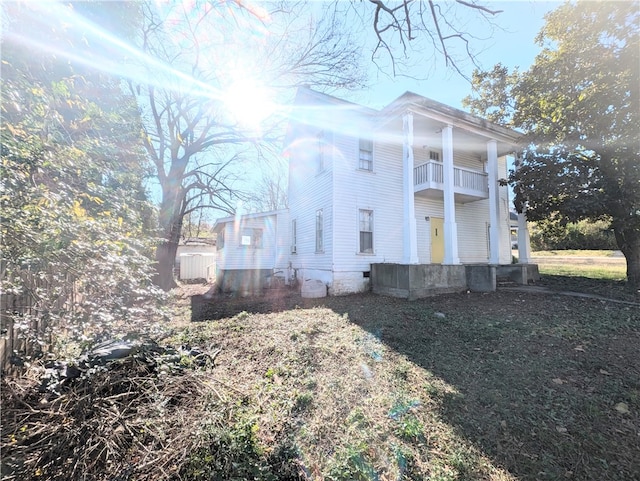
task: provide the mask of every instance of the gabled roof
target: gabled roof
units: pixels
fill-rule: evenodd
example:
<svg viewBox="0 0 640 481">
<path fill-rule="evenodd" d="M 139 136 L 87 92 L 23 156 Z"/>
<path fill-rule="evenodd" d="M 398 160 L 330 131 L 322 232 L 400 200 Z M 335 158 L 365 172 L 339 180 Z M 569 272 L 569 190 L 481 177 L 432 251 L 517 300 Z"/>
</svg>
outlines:
<svg viewBox="0 0 640 481">
<path fill-rule="evenodd" d="M 274 210 L 260 213 L 245 214 L 240 216 L 230 216 L 222 218 L 218 218 L 214 224 L 213 229 L 214 232 L 219 232 L 220 228 L 225 224 L 231 222 L 235 222 L 238 220 L 243 221 L 245 220 L 271 216 L 276 216 L 280 214 L 286 213 L 289 209 L 282 209 L 278 210 Z"/>
<path fill-rule="evenodd" d="M 376 110 L 344 100 L 330 95 L 315 91 L 307 87 L 302 87 L 298 89 L 294 103 L 298 112 L 293 114 L 291 120 L 305 122 L 307 115 L 312 118 L 317 109 L 331 106 L 328 120 L 333 128 L 337 127 L 335 112 L 341 110 L 360 115 L 374 121 L 379 128 L 409 111 L 428 118 L 486 136 L 508 144 L 518 144 L 523 136 L 517 131 L 498 125 L 483 118 L 409 91 L 403 94 L 381 110 Z"/>
<path fill-rule="evenodd" d="M 346 119 L 361 119 L 367 121 L 374 118 L 378 114 L 376 110 L 323 93 L 313 90 L 308 87 L 299 87 L 289 114 L 289 126 L 297 125 L 312 125 L 320 129 L 329 131 L 339 129 L 344 132 L 345 127 L 351 128 L 353 136 L 358 134 L 359 128 Z M 284 145 L 288 146 L 295 138 L 295 133 L 289 128 L 284 140 Z M 342 123 L 336 121 L 342 119 Z"/>
<path fill-rule="evenodd" d="M 361 114 L 370 115 L 374 115 L 378 113 L 377 110 L 352 102 L 324 93 L 313 90 L 307 86 L 303 86 L 298 88 L 294 102 L 294 105 L 301 106 L 308 106 L 312 107 L 318 104 L 329 104 L 346 110 L 355 111 Z"/>
<path fill-rule="evenodd" d="M 487 132 L 496 137 L 496 140 L 512 143 L 518 143 L 523 135 L 516 131 L 489 121 L 483 118 L 411 92 L 407 91 L 390 104 L 380 111 L 382 124 L 387 123 L 391 118 L 395 118 L 409 111 L 462 128 L 467 130 Z"/>
</svg>

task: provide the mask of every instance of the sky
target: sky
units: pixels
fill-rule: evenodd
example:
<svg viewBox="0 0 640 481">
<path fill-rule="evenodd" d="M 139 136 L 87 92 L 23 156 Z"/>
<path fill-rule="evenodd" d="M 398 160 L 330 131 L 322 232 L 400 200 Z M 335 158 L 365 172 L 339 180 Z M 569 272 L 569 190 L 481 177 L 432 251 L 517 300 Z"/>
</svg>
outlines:
<svg viewBox="0 0 640 481">
<path fill-rule="evenodd" d="M 521 0 L 519 1 L 495 1 L 490 3 L 491 7 L 504 11 L 496 16 L 495 23 L 501 27 L 493 33 L 492 38 L 484 41 L 480 40 L 475 44 L 481 51 L 476 57 L 482 69 L 488 70 L 500 62 L 511 69 L 517 66 L 523 71 L 530 66 L 541 48 L 533 41 L 544 23 L 544 14 L 560 6 L 564 2 Z M 426 62 L 424 66 L 417 66 L 408 73 L 415 78 L 391 77 L 380 72 L 372 65 L 369 69 L 371 88 L 360 92 L 346 93 L 344 98 L 376 109 L 383 108 L 408 90 L 456 108 L 462 108 L 461 100 L 472 92 L 469 82 L 451 69 L 447 69 L 443 63 L 435 66 Z M 470 78 L 474 66 L 468 61 L 463 72 Z"/>
<path fill-rule="evenodd" d="M 365 63 L 368 67 L 369 87 L 360 91 L 333 93 L 339 97 L 377 109 L 383 108 L 408 90 L 456 108 L 462 108 L 461 100 L 471 93 L 471 85 L 462 76 L 444 65 L 443 60 L 420 60 L 432 57 L 432 49 L 427 49 L 408 59 L 416 65 L 405 73 L 411 77 L 390 77 L 388 68 L 382 72 L 372 63 L 369 56 L 376 39 L 371 25 L 358 28 L 362 35 L 368 35 L 370 48 L 363 50 Z M 503 11 L 495 17 L 495 25 L 500 26 L 490 33 L 479 28 L 480 24 L 471 20 L 477 17 L 470 14 L 461 15 L 457 21 L 468 24 L 464 29 L 475 32 L 486 39 L 474 39 L 471 46 L 477 53 L 477 61 L 483 69 L 490 69 L 499 61 L 511 69 L 517 66 L 524 70 L 530 66 L 540 49 L 533 41 L 544 22 L 544 14 L 560 5 L 561 2 L 526 0 L 514 1 L 482 0 L 482 4 Z M 241 115 L 256 116 L 256 95 L 248 96 L 248 92 L 259 93 L 260 89 L 248 81 L 260 79 L 246 79 L 239 87 L 235 96 L 232 91 L 218 91 L 217 96 L 224 95 L 225 106 Z M 122 50 L 137 60 L 141 54 L 119 40 L 98 32 L 92 41 L 97 42 L 105 41 Z M 178 77 L 185 83 L 192 84 L 183 72 L 172 66 L 154 64 L 158 71 Z M 471 77 L 474 65 L 470 62 L 460 63 L 466 76 Z M 368 4 L 354 0 L 352 4 L 355 13 Z M 212 86 L 195 83 L 204 93 L 216 89 Z M 105 60 L 98 68 L 116 68 L 114 63 Z M 130 76 L 137 71 L 129 69 L 125 72 L 112 72 Z M 452 0 L 443 7 L 456 6 Z M 45 48 L 49 46 L 34 44 L 34 48 Z M 51 2 L 41 2 L 45 6 L 52 6 Z M 325 0 L 319 0 L 316 6 L 321 6 Z M 240 166 L 247 172 L 253 170 Z M 26 36 L 23 41 L 31 41 Z M 261 0 L 255 0 L 258 6 Z M 164 78 L 158 74 L 158 80 Z"/>
</svg>

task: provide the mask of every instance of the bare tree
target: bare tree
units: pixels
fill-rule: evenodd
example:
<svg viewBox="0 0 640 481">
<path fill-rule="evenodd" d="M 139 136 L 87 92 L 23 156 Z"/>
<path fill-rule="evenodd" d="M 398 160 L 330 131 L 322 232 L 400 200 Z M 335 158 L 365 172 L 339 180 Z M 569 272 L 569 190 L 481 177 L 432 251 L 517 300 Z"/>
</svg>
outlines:
<svg viewBox="0 0 640 481">
<path fill-rule="evenodd" d="M 493 22 L 498 14 L 503 11 L 490 8 L 487 3 L 480 0 L 370 0 L 364 5 L 360 2 L 353 1 L 348 3 L 334 0 L 333 8 L 338 12 L 355 14 L 363 24 L 374 30 L 376 41 L 371 57 L 374 62 L 383 69 L 382 61 L 385 56 L 390 62 L 391 71 L 394 76 L 402 73 L 402 65 L 413 54 L 412 61 L 424 63 L 426 58 L 435 61 L 438 57 L 444 59 L 445 65 L 463 76 L 462 64 L 469 60 L 475 65 L 475 53 L 471 43 L 484 40 L 491 35 L 495 26 Z M 489 31 L 484 38 L 479 38 L 477 32 L 488 26 Z"/>
<path fill-rule="evenodd" d="M 248 211 L 253 212 L 266 212 L 288 208 L 288 180 L 285 167 L 277 164 L 269 165 L 267 169 L 263 169 L 262 175 L 251 196 L 248 203 Z"/>
<path fill-rule="evenodd" d="M 237 179 L 245 177 L 251 157 L 257 158 L 264 145 L 278 140 L 280 130 L 265 125 L 266 112 L 261 112 L 267 101 L 279 90 L 309 83 L 327 89 L 359 87 L 362 76 L 358 68 L 361 49 L 341 30 L 338 18 L 304 19 L 305 4 L 278 4 L 270 11 L 247 7 L 244 2 L 230 0 L 225 2 L 181 3 L 168 6 L 163 10 L 158 4 L 150 2 L 144 5 L 145 18 L 141 46 L 148 56 L 147 77 L 129 85 L 138 97 L 145 121 L 145 146 L 153 161 L 161 192 L 159 223 L 161 242 L 157 249 L 158 285 L 167 290 L 175 286 L 172 270 L 184 217 L 199 209 L 212 208 L 233 214 L 237 200 L 248 200 L 248 195 L 238 188 Z"/>
</svg>

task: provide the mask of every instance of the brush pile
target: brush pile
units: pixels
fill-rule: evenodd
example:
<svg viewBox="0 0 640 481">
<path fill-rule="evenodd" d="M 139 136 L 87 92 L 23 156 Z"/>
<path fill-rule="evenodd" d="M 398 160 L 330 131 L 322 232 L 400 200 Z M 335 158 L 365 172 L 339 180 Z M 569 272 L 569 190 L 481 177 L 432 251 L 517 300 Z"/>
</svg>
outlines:
<svg viewBox="0 0 640 481">
<path fill-rule="evenodd" d="M 18 379 L 2 379 L 2 480 L 88 480 L 103 481 L 180 479 L 180 471 L 193 448 L 204 404 L 220 399 L 210 377 L 214 357 L 198 350 L 165 348 L 151 342 L 135 344 L 119 342 L 101 346 L 73 364 L 49 363 L 45 368 L 33 369 Z"/>
</svg>

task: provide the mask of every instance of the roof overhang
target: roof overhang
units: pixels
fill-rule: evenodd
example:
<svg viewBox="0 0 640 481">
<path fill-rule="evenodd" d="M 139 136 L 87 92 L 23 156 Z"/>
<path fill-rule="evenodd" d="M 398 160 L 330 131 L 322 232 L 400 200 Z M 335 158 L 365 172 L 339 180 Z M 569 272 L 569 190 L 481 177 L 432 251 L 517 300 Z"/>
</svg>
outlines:
<svg viewBox="0 0 640 481">
<path fill-rule="evenodd" d="M 495 140 L 501 143 L 515 146 L 520 146 L 523 140 L 523 135 L 516 131 L 499 125 L 482 118 L 411 92 L 406 92 L 395 100 L 381 111 L 377 128 L 381 128 L 386 124 L 402 116 L 407 112 L 411 112 L 418 116 L 430 119 L 444 126 L 449 125 L 479 136 Z"/>
<path fill-rule="evenodd" d="M 250 219 L 254 219 L 271 216 L 277 216 L 286 213 L 289 209 L 280 209 L 259 213 L 245 214 L 238 216 L 239 215 L 225 217 L 223 218 L 218 218 L 214 224 L 213 229 L 214 232 L 219 232 L 225 224 L 229 223 L 238 222 L 242 222 Z"/>
</svg>

